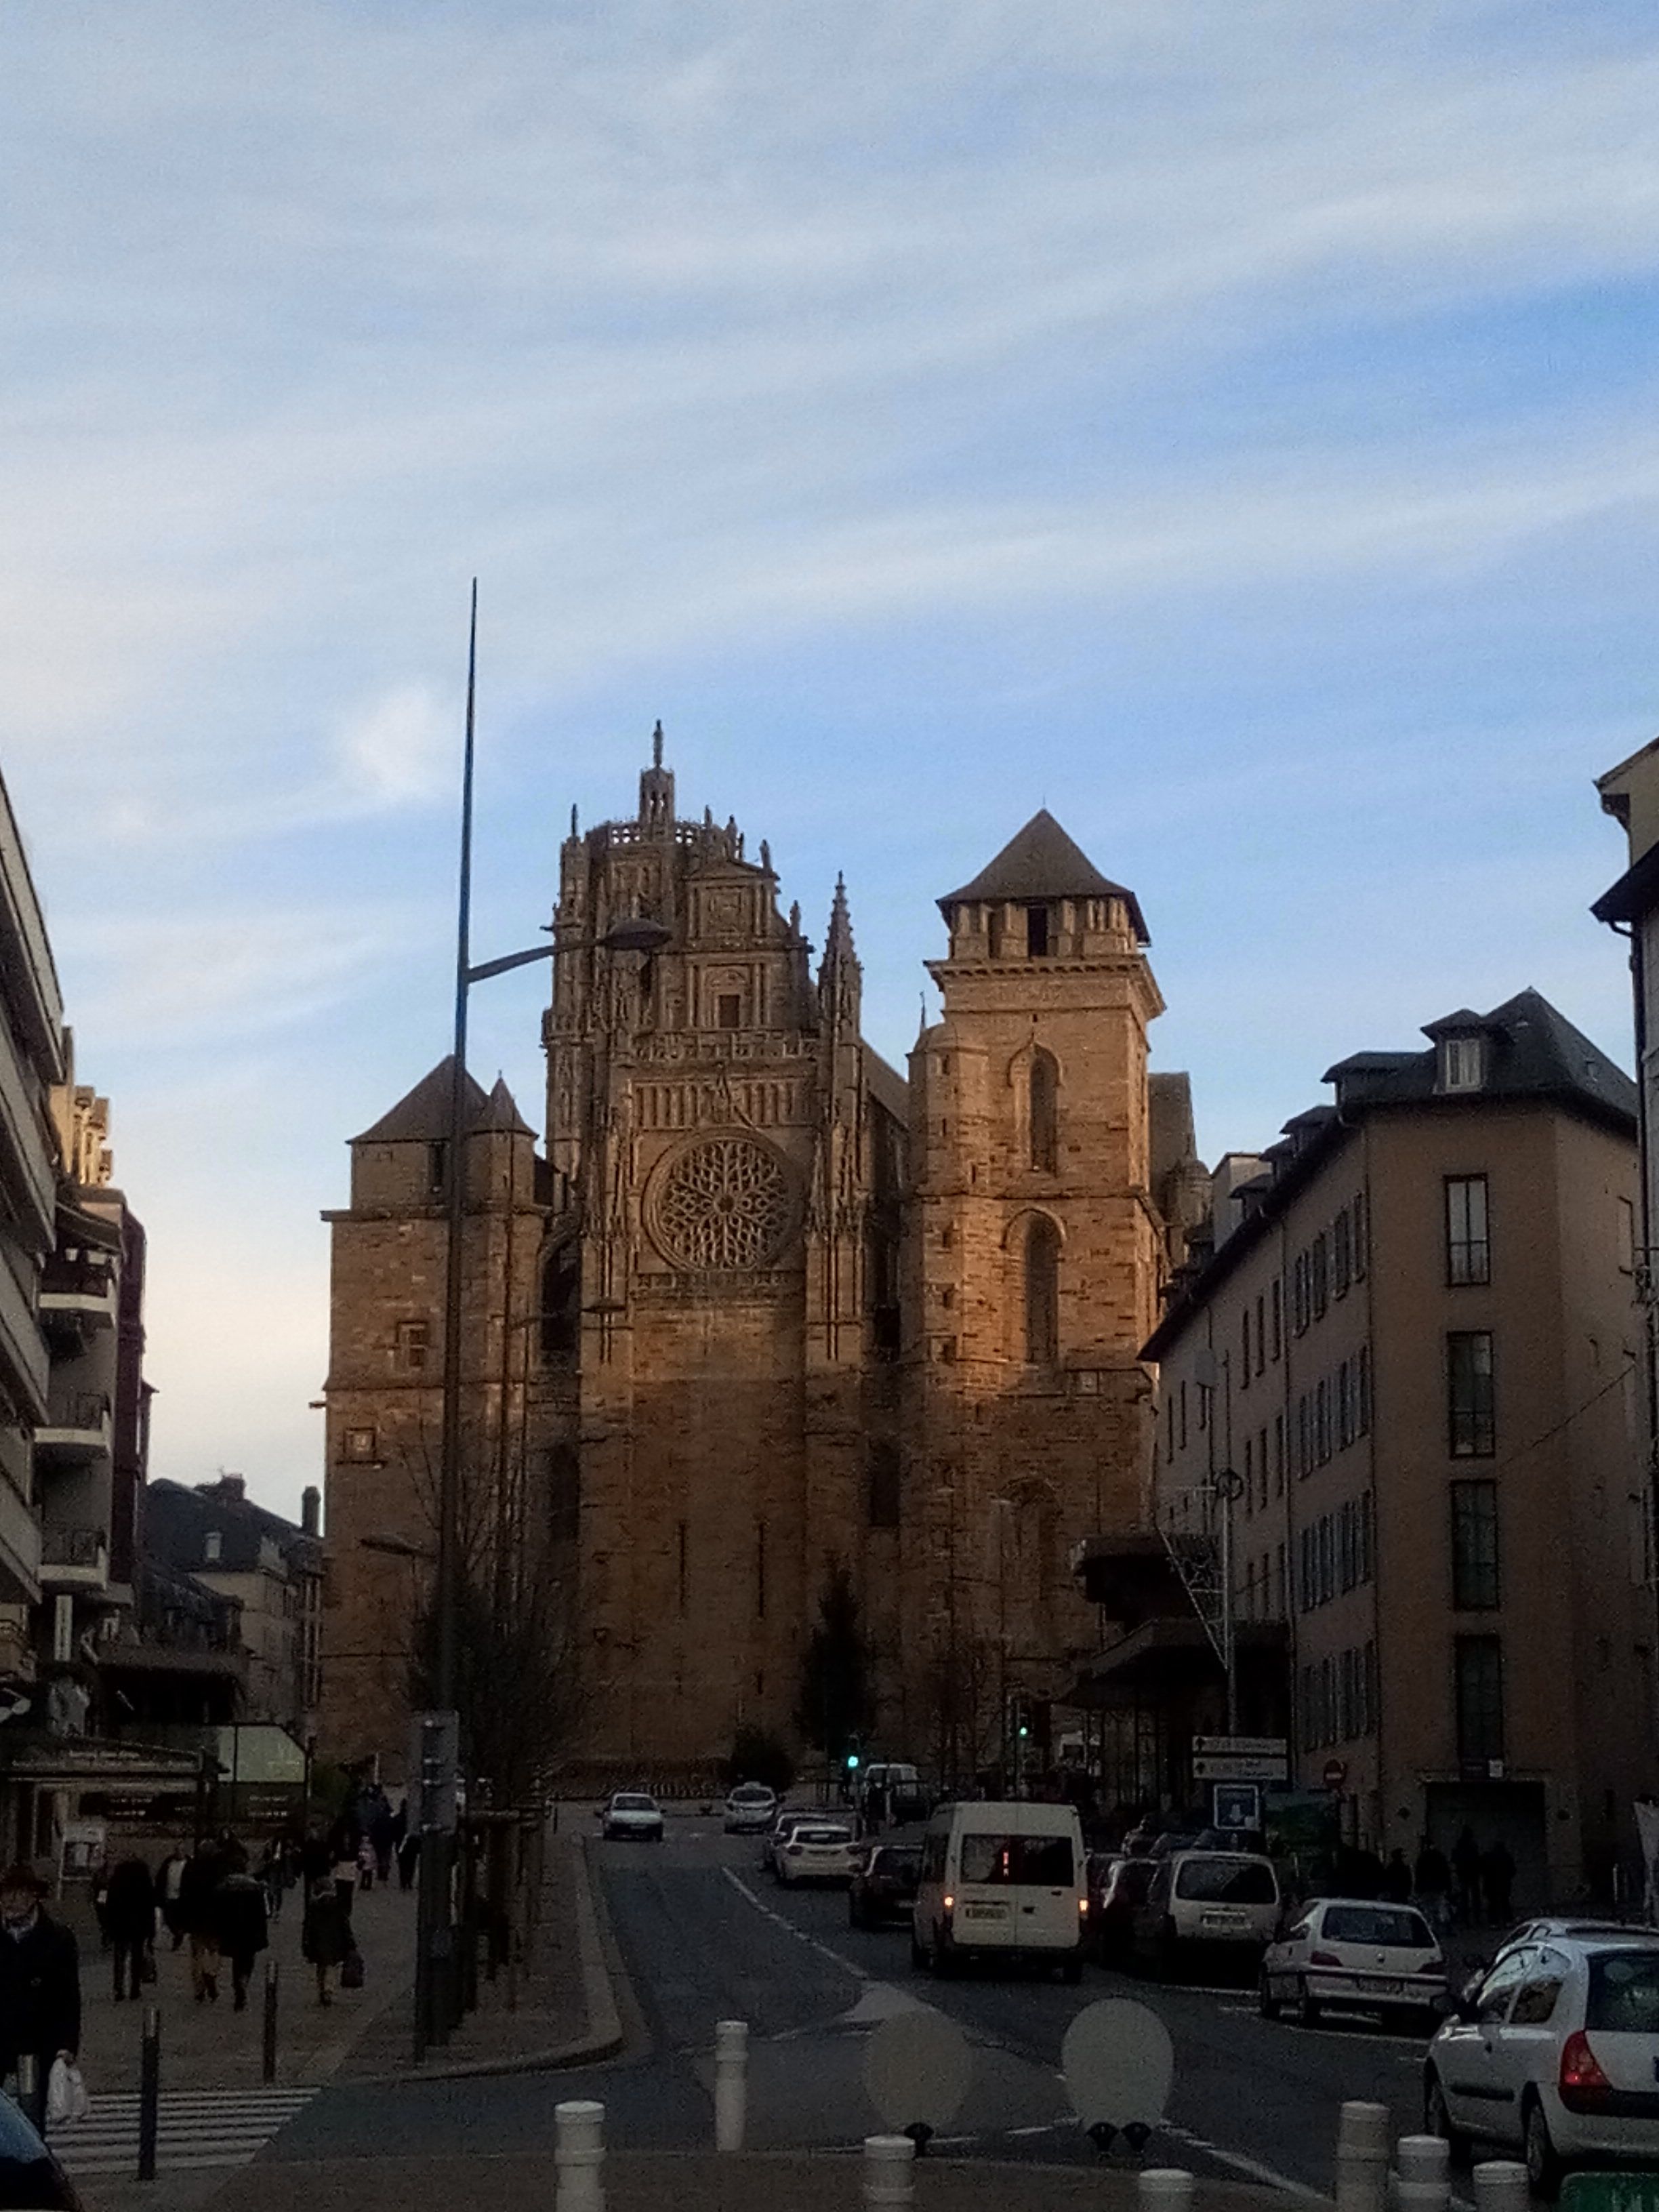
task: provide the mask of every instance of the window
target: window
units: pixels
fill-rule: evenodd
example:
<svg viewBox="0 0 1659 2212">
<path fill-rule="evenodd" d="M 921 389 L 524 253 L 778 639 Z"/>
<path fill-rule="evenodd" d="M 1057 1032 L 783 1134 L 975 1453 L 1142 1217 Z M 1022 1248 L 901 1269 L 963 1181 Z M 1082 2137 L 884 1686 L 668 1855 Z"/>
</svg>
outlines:
<svg viewBox="0 0 1659 2212">
<path fill-rule="evenodd" d="M 1058 1357 L 1059 1261 L 1060 1239 L 1056 1225 L 1045 1215 L 1035 1215 L 1028 1224 L 1025 1242 L 1025 1330 L 1027 1362 L 1034 1364 L 1052 1365 Z"/>
<path fill-rule="evenodd" d="M 1367 1194 L 1363 1191 L 1352 1201 L 1352 1269 L 1355 1281 L 1364 1279 L 1367 1273 L 1369 1255 L 1369 1206 Z"/>
<path fill-rule="evenodd" d="M 377 1431 L 372 1427 L 351 1427 L 343 1431 L 342 1457 L 345 1462 L 356 1464 L 374 1463 L 377 1459 Z"/>
<path fill-rule="evenodd" d="M 1040 1048 L 1033 1054 L 1030 1066 L 1029 1093 L 1030 1158 L 1032 1169 L 1052 1175 L 1057 1169 L 1057 1120 L 1058 1068 L 1053 1055 Z"/>
<path fill-rule="evenodd" d="M 1337 1380 L 1337 1420 L 1338 1449 L 1345 1449 L 1353 1443 L 1356 1432 L 1354 1401 L 1356 1394 L 1354 1386 L 1355 1364 L 1345 1359 L 1339 1364 Z"/>
<path fill-rule="evenodd" d="M 1284 1619 L 1288 1617 L 1285 1587 L 1287 1559 L 1286 1547 L 1282 1541 L 1276 1547 L 1274 1567 L 1274 1618 Z"/>
<path fill-rule="evenodd" d="M 1449 1449 L 1452 1457 L 1492 1457 L 1495 1449 L 1492 1339 L 1490 1331 L 1450 1333 L 1447 1339 Z"/>
<path fill-rule="evenodd" d="M 900 1456 L 897 1443 L 890 1438 L 875 1438 L 869 1448 L 867 1504 L 868 1524 L 872 1528 L 896 1528 L 900 1524 Z"/>
<path fill-rule="evenodd" d="M 1282 1312 L 1281 1284 L 1276 1278 L 1270 1286 L 1270 1327 L 1271 1358 L 1275 1363 L 1280 1359 L 1282 1352 Z"/>
<path fill-rule="evenodd" d="M 1293 1333 L 1299 1336 L 1307 1330 L 1310 1316 L 1309 1264 L 1307 1255 L 1304 1253 L 1297 1255 L 1292 1263 L 1292 1288 L 1291 1308 Z"/>
<path fill-rule="evenodd" d="M 1254 1437 L 1247 1437 L 1244 1444 L 1243 1486 L 1242 1494 L 1246 1516 L 1254 1514 L 1255 1498 L 1255 1441 Z"/>
<path fill-rule="evenodd" d="M 1356 1382 L 1356 1418 L 1357 1435 L 1362 1437 L 1370 1432 L 1371 1418 L 1370 1359 L 1369 1347 L 1362 1346 L 1357 1355 L 1355 1362 Z"/>
<path fill-rule="evenodd" d="M 1306 1394 L 1303 1394 L 1297 1400 L 1296 1443 L 1297 1472 L 1298 1479 L 1305 1479 L 1312 1468 L 1311 1434 L 1310 1405 Z"/>
<path fill-rule="evenodd" d="M 580 1350 L 580 1323 L 581 1261 L 580 1243 L 574 1237 L 550 1254 L 542 1272 L 542 1304 L 538 1319 L 542 1354 L 544 1363 L 570 1361 Z"/>
<path fill-rule="evenodd" d="M 1455 1705 L 1458 1756 L 1462 1764 L 1484 1765 L 1504 1755 L 1501 1646 L 1497 1636 L 1456 1637 L 1454 1643 Z"/>
<path fill-rule="evenodd" d="M 1256 1461 L 1259 1505 L 1265 1511 L 1268 1502 L 1268 1433 L 1265 1424 L 1258 1434 L 1256 1450 Z"/>
<path fill-rule="evenodd" d="M 1497 1484 L 1490 1479 L 1454 1481 L 1450 1486 L 1452 1583 L 1452 1605 L 1458 1611 L 1495 1610 L 1500 1603 Z"/>
<path fill-rule="evenodd" d="M 1484 1039 L 1477 1033 L 1443 1037 L 1440 1043 L 1440 1087 L 1446 1091 L 1466 1091 L 1480 1089 L 1484 1079 Z"/>
<path fill-rule="evenodd" d="M 1071 1839 L 1065 1836 L 1013 1835 L 969 1832 L 960 1837 L 960 1883 L 998 1887 L 1058 1887 L 1070 1884 L 1073 1878 L 1073 1853 Z"/>
<path fill-rule="evenodd" d="M 1487 1179 L 1484 1175 L 1445 1179 L 1446 1280 L 1452 1286 L 1485 1285 L 1490 1281 L 1490 1260 L 1487 1224 Z"/>
<path fill-rule="evenodd" d="M 1175 1457 L 1176 1449 L 1175 1419 L 1176 1407 L 1176 1394 L 1171 1390 L 1165 1402 L 1166 1423 L 1166 1462 L 1172 1464 Z"/>
<path fill-rule="evenodd" d="M 716 1026 L 722 1030 L 736 1030 L 741 1026 L 742 1002 L 740 994 L 720 994 L 716 1000 Z"/>
<path fill-rule="evenodd" d="M 1617 1200 L 1616 1214 L 1618 1264 L 1621 1272 L 1633 1273 L 1636 1257 L 1635 1212 L 1632 1200 L 1620 1195 Z"/>
<path fill-rule="evenodd" d="M 404 1373 L 422 1373 L 428 1369 L 430 1347 L 430 1324 L 424 1320 L 401 1322 L 395 1326 L 395 1356 L 398 1368 Z"/>
<path fill-rule="evenodd" d="M 216 1529 L 206 1532 L 204 1540 L 204 1564 L 215 1565 L 220 1563 L 222 1554 L 222 1533 Z"/>
<path fill-rule="evenodd" d="M 1181 1448 L 1184 1450 L 1188 1442 L 1188 1386 L 1184 1377 L 1180 1384 L 1179 1402 L 1179 1430 Z"/>
<path fill-rule="evenodd" d="M 552 1446 L 547 1458 L 548 1507 L 550 1532 L 555 1541 L 574 1542 L 580 1532 L 581 1495 L 580 1458 L 574 1447 L 566 1443 Z"/>
<path fill-rule="evenodd" d="M 1327 1236 L 1322 1231 L 1314 1240 L 1310 1255 L 1310 1298 L 1314 1319 L 1322 1318 L 1327 1310 L 1328 1296 L 1328 1248 Z"/>
<path fill-rule="evenodd" d="M 1033 958 L 1047 957 L 1050 951 L 1049 908 L 1045 905 L 1033 905 L 1026 908 L 1027 955 Z"/>
<path fill-rule="evenodd" d="M 1339 1299 L 1346 1295 L 1352 1278 L 1352 1220 L 1348 1210 L 1345 1208 L 1337 1215 L 1333 1230 L 1333 1273 L 1334 1294 Z"/>
<path fill-rule="evenodd" d="M 1273 1494 L 1276 1498 L 1283 1496 L 1285 1484 L 1285 1417 L 1282 1413 L 1274 1415 L 1273 1428 Z"/>
<path fill-rule="evenodd" d="M 428 1160 L 428 1186 L 430 1194 L 438 1195 L 444 1193 L 447 1184 L 447 1146 L 445 1141 L 430 1143 L 427 1148 Z"/>
<path fill-rule="evenodd" d="M 1251 1375 L 1250 1324 L 1250 1310 L 1247 1302 L 1241 1312 L 1241 1341 L 1240 1389 L 1249 1389 Z"/>
<path fill-rule="evenodd" d="M 1265 1296 L 1258 1294 L 1255 1302 L 1255 1371 L 1259 1376 L 1264 1371 L 1265 1359 L 1264 1340 Z"/>
<path fill-rule="evenodd" d="M 1322 1376 L 1317 1383 L 1316 1392 L 1316 1445 L 1317 1460 L 1320 1466 L 1327 1463 L 1332 1455 L 1332 1427 L 1329 1379 Z"/>
</svg>

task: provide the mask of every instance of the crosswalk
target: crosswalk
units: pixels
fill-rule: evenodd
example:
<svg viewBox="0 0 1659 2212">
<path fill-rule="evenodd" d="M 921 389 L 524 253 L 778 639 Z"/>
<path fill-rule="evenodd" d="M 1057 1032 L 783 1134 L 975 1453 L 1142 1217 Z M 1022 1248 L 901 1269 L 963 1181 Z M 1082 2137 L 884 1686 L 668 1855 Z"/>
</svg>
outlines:
<svg viewBox="0 0 1659 2212">
<path fill-rule="evenodd" d="M 163 2093 L 160 2100 L 157 2160 L 158 2172 L 239 2166 L 248 2162 L 316 2095 L 315 2087 Z M 88 2118 L 52 2133 L 49 2146 L 71 2176 L 83 2179 L 137 2174 L 140 2100 L 136 2094 L 94 2096 Z"/>
</svg>

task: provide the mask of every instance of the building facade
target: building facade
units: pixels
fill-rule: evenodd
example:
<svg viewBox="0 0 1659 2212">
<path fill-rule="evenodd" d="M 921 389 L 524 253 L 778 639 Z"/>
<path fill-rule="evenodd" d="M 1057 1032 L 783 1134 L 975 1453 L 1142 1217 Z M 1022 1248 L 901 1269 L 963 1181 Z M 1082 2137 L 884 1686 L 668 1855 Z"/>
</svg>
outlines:
<svg viewBox="0 0 1659 2212">
<path fill-rule="evenodd" d="M 1159 1366 L 1155 1478 L 1159 1523 L 1214 1624 L 1199 1569 L 1230 1557 L 1239 1729 L 1291 1735 L 1292 1782 L 1337 1789 L 1352 1839 L 1411 1857 L 1425 1833 L 1448 1850 L 1467 1825 L 1484 1846 L 1501 1836 L 1516 1859 L 1522 1901 L 1611 1891 L 1613 1865 L 1634 1845 L 1632 1803 L 1655 1779 L 1651 1524 L 1639 1431 L 1640 1322 L 1635 1275 L 1635 1097 L 1630 1080 L 1534 991 L 1481 1016 L 1465 1010 L 1430 1025 L 1423 1053 L 1359 1053 L 1330 1070 L 1336 1103 L 1297 1116 L 1242 1193 L 1242 1218 L 1183 1283 L 1144 1350 Z M 1215 1666 L 1187 1719 L 1206 1733 L 1226 1726 Z M 1181 1795 L 1181 1745 L 1163 1778 Z"/>
<path fill-rule="evenodd" d="M 1045 1700 L 1095 1632 L 1066 1572 L 1068 1545 L 1101 1522 L 1138 1513 L 1152 1382 L 1139 1358 L 1170 1249 L 1159 1195 L 1181 1163 L 1164 1156 L 1191 1121 L 1182 1079 L 1148 1080 L 1145 1031 L 1159 1007 L 1134 895 L 1103 878 L 1046 814 L 1028 825 L 982 876 L 945 899 L 945 1018 L 919 1040 L 908 1085 L 860 1035 L 861 969 L 844 888 L 837 884 L 820 952 L 781 894 L 767 844 L 752 857 L 734 821 L 681 819 L 659 734 L 634 817 L 568 835 L 560 855 L 544 1160 L 506 1091 L 471 1094 L 462 1360 L 469 1543 L 544 1556 L 570 1601 L 562 1629 L 580 1697 L 569 1754 L 598 1772 L 708 1773 L 745 1728 L 811 1744 L 814 1717 L 802 1710 L 802 1653 L 832 1576 L 850 1576 L 873 1667 L 872 1740 L 969 1767 L 999 1759 L 1014 1695 Z M 441 1343 L 448 1078 L 446 1063 L 352 1146 L 351 1206 L 335 1215 L 326 1458 L 331 1591 L 325 1618 L 325 1743 L 337 1756 L 402 1755 L 412 1632 L 429 1581 Z M 670 939 L 649 958 L 605 951 L 606 930 L 637 915 L 661 921 Z"/>
</svg>

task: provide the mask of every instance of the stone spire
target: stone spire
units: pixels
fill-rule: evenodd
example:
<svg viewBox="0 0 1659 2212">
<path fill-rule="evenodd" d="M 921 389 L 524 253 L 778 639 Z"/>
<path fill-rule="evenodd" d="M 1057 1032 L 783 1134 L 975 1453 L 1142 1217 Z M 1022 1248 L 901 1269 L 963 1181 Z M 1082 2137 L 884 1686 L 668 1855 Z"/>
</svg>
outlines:
<svg viewBox="0 0 1659 2212">
<path fill-rule="evenodd" d="M 652 739 L 652 765 L 641 773 L 638 819 L 644 836 L 672 838 L 675 823 L 675 787 L 672 772 L 664 769 L 664 728 L 659 718 L 654 725 Z"/>
<path fill-rule="evenodd" d="M 856 954 L 843 874 L 838 873 L 818 979 L 821 1009 L 825 1018 L 838 1026 L 849 1025 L 855 1034 L 859 1022 L 862 971 Z"/>
</svg>

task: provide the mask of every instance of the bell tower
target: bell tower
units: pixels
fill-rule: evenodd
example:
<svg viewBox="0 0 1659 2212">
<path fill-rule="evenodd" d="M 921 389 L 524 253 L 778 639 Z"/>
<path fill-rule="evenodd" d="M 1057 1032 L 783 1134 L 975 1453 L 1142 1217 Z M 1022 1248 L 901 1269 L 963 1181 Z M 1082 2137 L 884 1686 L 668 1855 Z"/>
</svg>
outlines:
<svg viewBox="0 0 1659 2212">
<path fill-rule="evenodd" d="M 1013 1703 L 1042 1704 L 1063 1687 L 1096 1630 L 1070 1575 L 1070 1547 L 1085 1534 L 1137 1522 L 1149 1378 L 1137 1354 L 1155 1322 L 1164 1234 L 1151 1188 L 1147 1028 L 1164 1006 L 1146 956 L 1147 933 L 1135 894 L 1103 875 L 1046 810 L 1035 816 L 976 878 L 939 902 L 950 935 L 946 957 L 928 964 L 944 997 L 943 1018 L 920 1036 L 910 1060 L 912 1195 L 905 1358 L 909 1395 L 907 1550 L 925 1595 L 917 1626 L 932 1651 L 906 1668 L 909 1680 L 951 1686 L 932 1723 L 940 1758 L 961 1769 L 1004 1764 Z"/>
</svg>

